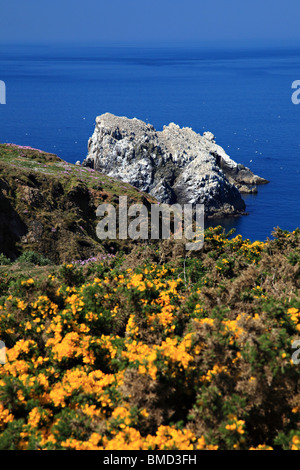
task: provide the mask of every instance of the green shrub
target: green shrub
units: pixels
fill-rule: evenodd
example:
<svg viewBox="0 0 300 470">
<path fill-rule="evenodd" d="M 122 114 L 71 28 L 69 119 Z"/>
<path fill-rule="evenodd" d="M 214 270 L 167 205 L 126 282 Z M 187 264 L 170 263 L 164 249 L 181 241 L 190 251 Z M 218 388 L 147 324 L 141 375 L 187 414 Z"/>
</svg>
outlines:
<svg viewBox="0 0 300 470">
<path fill-rule="evenodd" d="M 11 264 L 11 260 L 8 258 L 2 253 L 0 255 L 0 265 L 9 265 Z"/>
<path fill-rule="evenodd" d="M 52 261 L 49 259 L 40 254 L 33 251 L 26 251 L 19 257 L 17 261 L 20 263 L 26 263 L 34 265 L 44 266 L 52 264 Z"/>
</svg>

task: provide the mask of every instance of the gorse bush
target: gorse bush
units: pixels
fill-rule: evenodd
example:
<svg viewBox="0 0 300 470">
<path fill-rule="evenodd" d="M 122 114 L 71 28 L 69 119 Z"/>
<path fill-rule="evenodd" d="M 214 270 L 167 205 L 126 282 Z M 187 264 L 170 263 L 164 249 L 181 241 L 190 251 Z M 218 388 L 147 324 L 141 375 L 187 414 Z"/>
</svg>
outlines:
<svg viewBox="0 0 300 470">
<path fill-rule="evenodd" d="M 0 337 L 7 347 L 7 363 L 0 368 L 0 449 L 97 449 L 101 450 L 158 449 L 204 450 L 209 449 L 300 449 L 300 393 L 299 388 L 300 366 L 292 360 L 292 344 L 300 335 L 299 264 L 288 261 L 300 253 L 299 229 L 291 233 L 276 231 L 274 240 L 252 243 L 239 236 L 231 238 L 219 228 L 206 230 L 203 250 L 192 254 L 188 259 L 172 257 L 164 264 L 151 261 L 150 248 L 146 260 L 128 268 L 126 256 L 109 264 L 99 263 L 84 267 L 67 264 L 39 279 L 28 278 L 17 283 L 6 282 L 0 302 Z M 158 257 L 155 248 L 152 258 Z"/>
</svg>

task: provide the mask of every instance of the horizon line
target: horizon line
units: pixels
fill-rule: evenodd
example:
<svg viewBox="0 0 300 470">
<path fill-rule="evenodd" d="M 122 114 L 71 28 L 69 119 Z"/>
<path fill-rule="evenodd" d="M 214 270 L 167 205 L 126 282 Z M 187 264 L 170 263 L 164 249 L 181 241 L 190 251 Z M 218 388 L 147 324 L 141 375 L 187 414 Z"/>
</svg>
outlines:
<svg viewBox="0 0 300 470">
<path fill-rule="evenodd" d="M 236 39 L 226 40 L 159 40 L 155 41 L 151 40 L 140 41 L 134 40 L 128 40 L 124 41 L 116 40 L 99 40 L 95 41 L 91 40 L 82 41 L 68 40 L 47 41 L 47 40 L 38 42 L 34 41 L 22 42 L 14 40 L 8 40 L 5 42 L 1 42 L 0 47 L 12 46 L 21 47 L 40 47 L 63 46 L 86 47 L 84 46 L 95 47 L 151 47 L 155 48 L 166 47 L 183 47 L 216 48 L 224 49 L 228 47 L 235 49 L 241 49 L 245 48 L 249 49 L 266 48 L 296 48 L 300 46 L 300 38 L 295 40 L 287 39 L 248 39 L 236 41 Z"/>
</svg>

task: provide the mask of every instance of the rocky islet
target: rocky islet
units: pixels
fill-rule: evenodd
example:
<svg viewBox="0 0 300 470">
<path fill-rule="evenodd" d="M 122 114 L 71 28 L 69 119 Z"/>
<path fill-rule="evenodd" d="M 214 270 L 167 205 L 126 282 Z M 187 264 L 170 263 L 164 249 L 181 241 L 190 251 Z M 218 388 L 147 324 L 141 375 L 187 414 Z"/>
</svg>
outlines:
<svg viewBox="0 0 300 470">
<path fill-rule="evenodd" d="M 121 117 L 108 113 L 97 117 L 94 132 L 88 143 L 88 154 L 82 165 L 87 166 L 120 180 L 131 184 L 142 191 L 149 193 L 161 203 L 174 204 L 204 204 L 206 217 L 220 217 L 245 214 L 246 205 L 242 197 L 243 193 L 256 192 L 256 185 L 268 183 L 268 181 L 254 174 L 249 168 L 237 163 L 230 158 L 222 147 L 216 144 L 214 135 L 210 132 L 204 132 L 202 136 L 186 126 L 182 128 L 172 122 L 161 131 L 157 131 L 152 125 L 135 118 Z"/>
</svg>

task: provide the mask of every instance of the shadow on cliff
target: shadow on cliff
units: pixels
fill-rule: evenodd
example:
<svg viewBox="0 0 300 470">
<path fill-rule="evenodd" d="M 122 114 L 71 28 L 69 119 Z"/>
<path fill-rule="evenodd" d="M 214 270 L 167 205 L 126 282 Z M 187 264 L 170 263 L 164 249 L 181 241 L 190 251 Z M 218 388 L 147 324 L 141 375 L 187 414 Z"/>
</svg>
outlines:
<svg viewBox="0 0 300 470">
<path fill-rule="evenodd" d="M 8 185 L 2 180 L 0 180 L 0 247 L 0 251 L 6 256 L 14 260 L 21 254 L 21 250 L 18 246 L 18 242 L 20 242 L 21 237 L 27 233 L 28 229 L 26 225 L 22 220 L 17 212 L 13 207 L 9 199 L 5 196 L 5 192 L 9 189 Z"/>
</svg>

